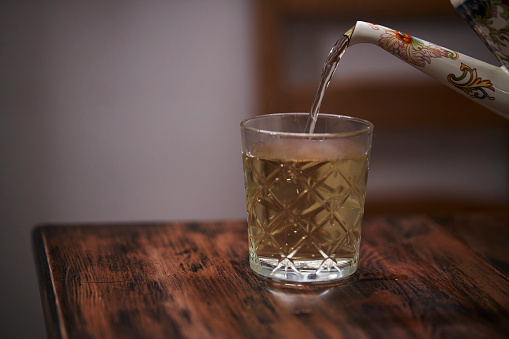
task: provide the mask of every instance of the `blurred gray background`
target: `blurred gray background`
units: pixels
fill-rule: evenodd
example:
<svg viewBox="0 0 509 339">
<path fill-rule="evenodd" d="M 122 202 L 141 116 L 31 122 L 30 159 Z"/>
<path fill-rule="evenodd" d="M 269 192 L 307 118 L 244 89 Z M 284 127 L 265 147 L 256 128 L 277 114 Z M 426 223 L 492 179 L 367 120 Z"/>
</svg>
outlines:
<svg viewBox="0 0 509 339">
<path fill-rule="evenodd" d="M 30 232 L 34 226 L 42 223 L 155 220 L 191 220 L 245 218 L 239 125 L 243 118 L 263 112 L 255 112 L 253 29 L 252 2 L 248 0 L 136 1 L 111 0 L 79 2 L 31 1 L 0 2 L 0 337 L 5 338 L 40 338 L 46 336 L 31 247 Z M 454 132 L 437 129 L 432 137 L 426 132 L 413 131 L 391 136 L 375 135 L 368 194 L 383 198 L 387 191 L 399 196 L 418 189 L 437 192 L 445 187 L 461 195 L 483 196 L 487 201 L 508 201 L 508 147 L 507 129 Z M 296 70 L 292 79 L 297 82 L 309 77 L 295 58 L 288 67 Z M 428 153 L 416 151 L 429 142 L 436 151 L 430 167 L 424 164 Z M 345 61 L 345 70 L 355 75 L 354 66 L 361 58 L 353 53 Z M 324 58 L 332 40 L 337 39 L 336 32 L 318 33 L 329 40 L 321 44 Z M 404 74 L 398 68 L 397 77 L 416 77 L 417 81 L 427 81 L 409 66 Z M 459 45 L 467 45 L 455 34 L 466 27 L 451 32 L 450 39 L 461 52 Z M 438 28 L 430 24 L 423 37 L 432 40 Z M 377 147 L 395 150 L 389 156 L 377 157 Z M 455 149 L 440 140 L 452 138 L 457 142 Z M 288 48 L 301 48 L 298 39 L 290 41 Z M 479 41 L 470 47 L 485 52 Z M 417 34 L 409 22 L 405 24 L 410 33 Z M 357 70 L 364 69 L 366 61 L 362 61 Z M 296 36 L 304 35 L 296 25 Z M 466 170 L 458 173 L 458 163 Z M 407 159 L 409 153 L 418 158 Z"/>
</svg>

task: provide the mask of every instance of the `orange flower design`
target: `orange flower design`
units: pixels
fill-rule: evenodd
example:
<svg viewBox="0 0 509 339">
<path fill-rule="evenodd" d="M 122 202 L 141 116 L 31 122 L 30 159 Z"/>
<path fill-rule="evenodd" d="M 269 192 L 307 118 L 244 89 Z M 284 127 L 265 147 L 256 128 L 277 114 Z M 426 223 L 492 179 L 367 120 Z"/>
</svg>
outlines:
<svg viewBox="0 0 509 339">
<path fill-rule="evenodd" d="M 396 38 L 404 43 L 408 44 L 412 43 L 413 37 L 409 35 L 408 34 L 397 31 L 394 31 L 395 35 Z"/>
</svg>

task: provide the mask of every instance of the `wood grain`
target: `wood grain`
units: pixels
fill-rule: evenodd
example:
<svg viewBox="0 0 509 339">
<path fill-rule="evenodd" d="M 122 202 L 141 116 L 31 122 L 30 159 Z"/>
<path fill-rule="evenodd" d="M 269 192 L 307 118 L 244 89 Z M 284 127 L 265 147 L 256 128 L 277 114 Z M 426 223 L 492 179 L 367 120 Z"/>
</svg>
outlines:
<svg viewBox="0 0 509 339">
<path fill-rule="evenodd" d="M 488 215 L 478 214 L 435 217 L 434 220 L 440 224 L 473 252 L 480 256 L 484 260 L 503 276 L 509 277 L 509 251 L 508 247 L 509 241 L 509 232 L 507 232 L 508 224 L 502 213 L 493 213 Z"/>
<path fill-rule="evenodd" d="M 42 299 L 46 314 L 49 337 L 65 338 L 358 338 L 400 337 L 417 338 L 458 337 L 467 338 L 506 337 L 509 332 L 509 283 L 507 275 L 508 257 L 509 215 L 503 214 L 494 217 L 432 218 L 424 216 L 412 216 L 393 218 L 369 218 L 364 222 L 359 271 L 350 280 L 334 286 L 291 288 L 260 279 L 250 271 L 248 261 L 246 224 L 242 221 L 187 223 L 147 223 L 143 224 L 40 226 L 33 231 L 34 246 L 39 272 Z M 491 233 L 481 232 L 481 228 L 490 228 Z M 488 246 L 495 239 L 496 245 Z"/>
</svg>

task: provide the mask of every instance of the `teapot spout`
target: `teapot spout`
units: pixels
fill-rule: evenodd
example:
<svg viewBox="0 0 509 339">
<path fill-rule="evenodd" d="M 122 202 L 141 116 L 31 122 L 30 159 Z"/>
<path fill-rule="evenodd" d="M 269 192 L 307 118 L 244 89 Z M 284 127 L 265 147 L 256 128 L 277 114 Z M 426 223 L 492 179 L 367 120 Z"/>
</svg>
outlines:
<svg viewBox="0 0 509 339">
<path fill-rule="evenodd" d="M 447 86 L 461 93 L 470 99 L 509 119 L 509 71 L 503 66 L 498 67 L 434 44 L 395 30 L 379 25 L 359 21 L 345 34 L 349 39 L 349 47 L 361 43 L 370 43 L 378 46 L 419 70 L 438 80 Z"/>
</svg>

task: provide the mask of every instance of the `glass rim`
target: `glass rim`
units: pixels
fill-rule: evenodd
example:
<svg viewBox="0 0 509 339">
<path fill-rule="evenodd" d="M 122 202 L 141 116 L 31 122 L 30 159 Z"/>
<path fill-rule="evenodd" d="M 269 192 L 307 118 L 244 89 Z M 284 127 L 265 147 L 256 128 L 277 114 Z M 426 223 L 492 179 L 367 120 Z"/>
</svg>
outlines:
<svg viewBox="0 0 509 339">
<path fill-rule="evenodd" d="M 323 117 L 331 117 L 338 118 L 342 120 L 354 121 L 363 125 L 364 125 L 364 128 L 358 130 L 346 132 L 316 133 L 294 132 L 290 132 L 274 131 L 247 126 L 248 123 L 254 120 L 263 119 L 268 117 L 289 115 L 298 116 L 303 116 L 301 115 L 309 116 L 309 113 L 299 112 L 289 113 L 273 113 L 255 116 L 253 117 L 247 118 L 241 121 L 240 126 L 243 129 L 263 134 L 283 136 L 299 137 L 312 138 L 317 137 L 321 138 L 326 137 L 342 137 L 359 135 L 367 133 L 374 129 L 374 125 L 367 120 L 359 118 L 344 115 L 324 113 L 319 113 L 318 118 Z"/>
</svg>

